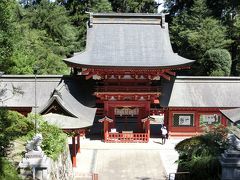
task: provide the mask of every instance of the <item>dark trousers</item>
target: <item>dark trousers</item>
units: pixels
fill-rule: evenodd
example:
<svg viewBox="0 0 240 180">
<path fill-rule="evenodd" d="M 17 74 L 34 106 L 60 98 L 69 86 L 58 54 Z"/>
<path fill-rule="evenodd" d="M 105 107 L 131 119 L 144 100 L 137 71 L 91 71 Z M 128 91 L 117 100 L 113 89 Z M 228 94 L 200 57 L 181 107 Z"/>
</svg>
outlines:
<svg viewBox="0 0 240 180">
<path fill-rule="evenodd" d="M 166 140 L 166 135 L 162 135 L 162 144 L 165 144 Z"/>
</svg>

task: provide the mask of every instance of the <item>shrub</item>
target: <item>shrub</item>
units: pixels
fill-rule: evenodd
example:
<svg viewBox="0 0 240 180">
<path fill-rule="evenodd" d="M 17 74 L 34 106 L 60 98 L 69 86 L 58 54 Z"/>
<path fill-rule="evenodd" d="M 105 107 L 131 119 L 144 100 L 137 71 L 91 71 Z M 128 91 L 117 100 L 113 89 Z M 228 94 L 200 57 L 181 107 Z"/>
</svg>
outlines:
<svg viewBox="0 0 240 180">
<path fill-rule="evenodd" d="M 9 111 L 5 109 L 0 109 L 0 156 L 2 156 L 6 155 L 6 152 L 10 144 L 10 141 L 25 135 L 29 133 L 33 128 L 33 124 L 30 120 L 19 113 L 14 111 Z"/>
<path fill-rule="evenodd" d="M 3 180 L 21 180 L 21 179 L 18 175 L 18 173 L 15 167 L 8 161 L 4 158 L 0 157 L 0 179 Z"/>
<path fill-rule="evenodd" d="M 206 52 L 203 57 L 203 59 L 201 62 L 202 65 L 205 73 L 210 76 L 228 76 L 230 75 L 231 67 L 231 56 L 229 52 L 227 50 L 223 49 L 211 49 L 207 51 Z"/>
<path fill-rule="evenodd" d="M 40 121 L 40 125 L 39 132 L 42 133 L 43 138 L 42 147 L 43 150 L 46 154 L 47 155 L 53 159 L 56 160 L 60 154 L 61 153 L 63 152 L 66 144 L 67 138 L 67 136 L 62 130 L 55 126 L 51 125 L 50 125 L 46 122 Z"/>
<path fill-rule="evenodd" d="M 221 171 L 221 166 L 218 160 L 219 155 L 227 148 L 227 136 L 228 130 L 222 125 L 212 126 L 204 135 L 197 136 L 190 138 L 184 140 L 177 144 L 175 148 L 179 154 L 179 167 L 178 171 L 190 171 L 190 179 L 200 180 L 204 179 L 209 180 L 219 179 Z"/>
</svg>

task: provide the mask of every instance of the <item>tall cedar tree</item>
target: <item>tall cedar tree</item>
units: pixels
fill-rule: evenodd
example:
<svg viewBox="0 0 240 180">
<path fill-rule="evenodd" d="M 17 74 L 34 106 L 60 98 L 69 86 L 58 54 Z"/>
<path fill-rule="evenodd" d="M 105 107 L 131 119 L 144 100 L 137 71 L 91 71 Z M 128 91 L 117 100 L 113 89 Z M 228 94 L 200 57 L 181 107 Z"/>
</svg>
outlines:
<svg viewBox="0 0 240 180">
<path fill-rule="evenodd" d="M 190 9 L 182 10 L 178 15 L 174 17 L 171 23 L 170 28 L 171 38 L 173 45 L 174 50 L 183 56 L 192 59 L 196 60 L 195 66 L 193 66 L 193 73 L 196 74 L 201 75 L 202 66 L 200 61 L 205 52 L 210 49 L 215 48 L 227 48 L 232 41 L 226 37 L 226 32 L 227 32 L 226 28 L 222 25 L 220 21 L 212 17 L 209 10 L 206 5 L 206 0 L 196 0 Z"/>
<path fill-rule="evenodd" d="M 9 68 L 15 64 L 11 61 L 11 57 L 13 52 L 13 47 L 14 41 L 13 37 L 15 28 L 14 25 L 13 21 L 14 15 L 15 1 L 13 0 L 1 0 L 0 3 L 0 71 L 2 71 L 6 73 L 9 73 L 10 72 Z"/>
</svg>

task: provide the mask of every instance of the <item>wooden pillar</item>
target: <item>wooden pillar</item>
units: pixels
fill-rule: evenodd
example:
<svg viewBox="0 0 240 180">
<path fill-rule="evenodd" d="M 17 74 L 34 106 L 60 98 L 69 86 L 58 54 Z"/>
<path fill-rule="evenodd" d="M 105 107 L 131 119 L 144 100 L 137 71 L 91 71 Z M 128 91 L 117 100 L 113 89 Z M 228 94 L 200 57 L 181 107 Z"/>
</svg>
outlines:
<svg viewBox="0 0 240 180">
<path fill-rule="evenodd" d="M 108 101 L 104 101 L 104 116 L 108 116 L 109 114 L 109 110 Z"/>
<path fill-rule="evenodd" d="M 145 121 L 145 124 L 147 136 L 147 142 L 149 142 L 150 134 L 150 120 L 149 119 Z"/>
<path fill-rule="evenodd" d="M 78 134 L 77 139 L 77 150 L 78 148 L 77 152 L 80 153 L 80 134 Z"/>
<path fill-rule="evenodd" d="M 142 108 L 139 108 L 138 118 L 137 123 L 138 128 L 137 126 L 137 128 L 139 132 L 142 131 L 143 127 L 141 119 L 142 119 Z"/>
<path fill-rule="evenodd" d="M 143 116 L 149 116 L 150 114 L 150 101 L 147 101 L 145 107 L 145 115 Z"/>
<path fill-rule="evenodd" d="M 221 124 L 225 125 L 223 126 L 228 126 L 228 121 L 226 117 L 225 116 L 221 116 L 223 117 L 220 119 Z"/>
<path fill-rule="evenodd" d="M 200 131 L 201 131 L 200 122 L 200 114 L 197 110 L 194 115 L 195 120 L 194 125 L 195 123 L 195 128 L 196 134 L 197 136 Z"/>
<path fill-rule="evenodd" d="M 169 129 L 168 136 L 170 139 L 171 135 L 173 124 L 173 113 L 169 108 L 168 113 L 168 118 L 169 124 L 169 128 L 168 131 Z"/>
<path fill-rule="evenodd" d="M 147 132 L 147 142 L 149 142 L 150 134 L 150 120 L 149 117 L 145 123 L 145 125 Z M 146 105 L 145 109 L 146 107 L 146 116 L 149 116 L 150 114 L 150 101 L 147 101 Z"/>
<path fill-rule="evenodd" d="M 75 167 L 76 167 L 76 149 L 75 136 L 73 136 L 72 139 L 72 166 Z"/>
<path fill-rule="evenodd" d="M 106 120 L 104 120 L 104 142 L 107 142 L 108 136 L 108 123 L 110 123 Z"/>
<path fill-rule="evenodd" d="M 111 128 L 115 128 L 116 127 L 115 122 L 115 118 L 114 109 L 112 106 L 110 109 L 109 107 L 108 113 L 110 118 L 113 119 L 113 124 L 112 122 L 109 126 L 109 131 Z"/>
</svg>

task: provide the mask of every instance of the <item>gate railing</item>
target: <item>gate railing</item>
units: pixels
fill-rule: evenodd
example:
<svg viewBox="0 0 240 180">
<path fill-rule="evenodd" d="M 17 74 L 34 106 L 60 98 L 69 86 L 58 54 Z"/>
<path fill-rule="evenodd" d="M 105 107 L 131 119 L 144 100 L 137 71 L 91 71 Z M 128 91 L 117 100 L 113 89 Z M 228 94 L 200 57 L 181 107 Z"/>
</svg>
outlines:
<svg viewBox="0 0 240 180">
<path fill-rule="evenodd" d="M 115 133 L 109 132 L 108 136 L 106 140 L 106 142 L 119 143 L 147 143 L 148 141 L 148 134 L 146 133 L 126 133 L 128 132 L 124 133 Z"/>
</svg>

